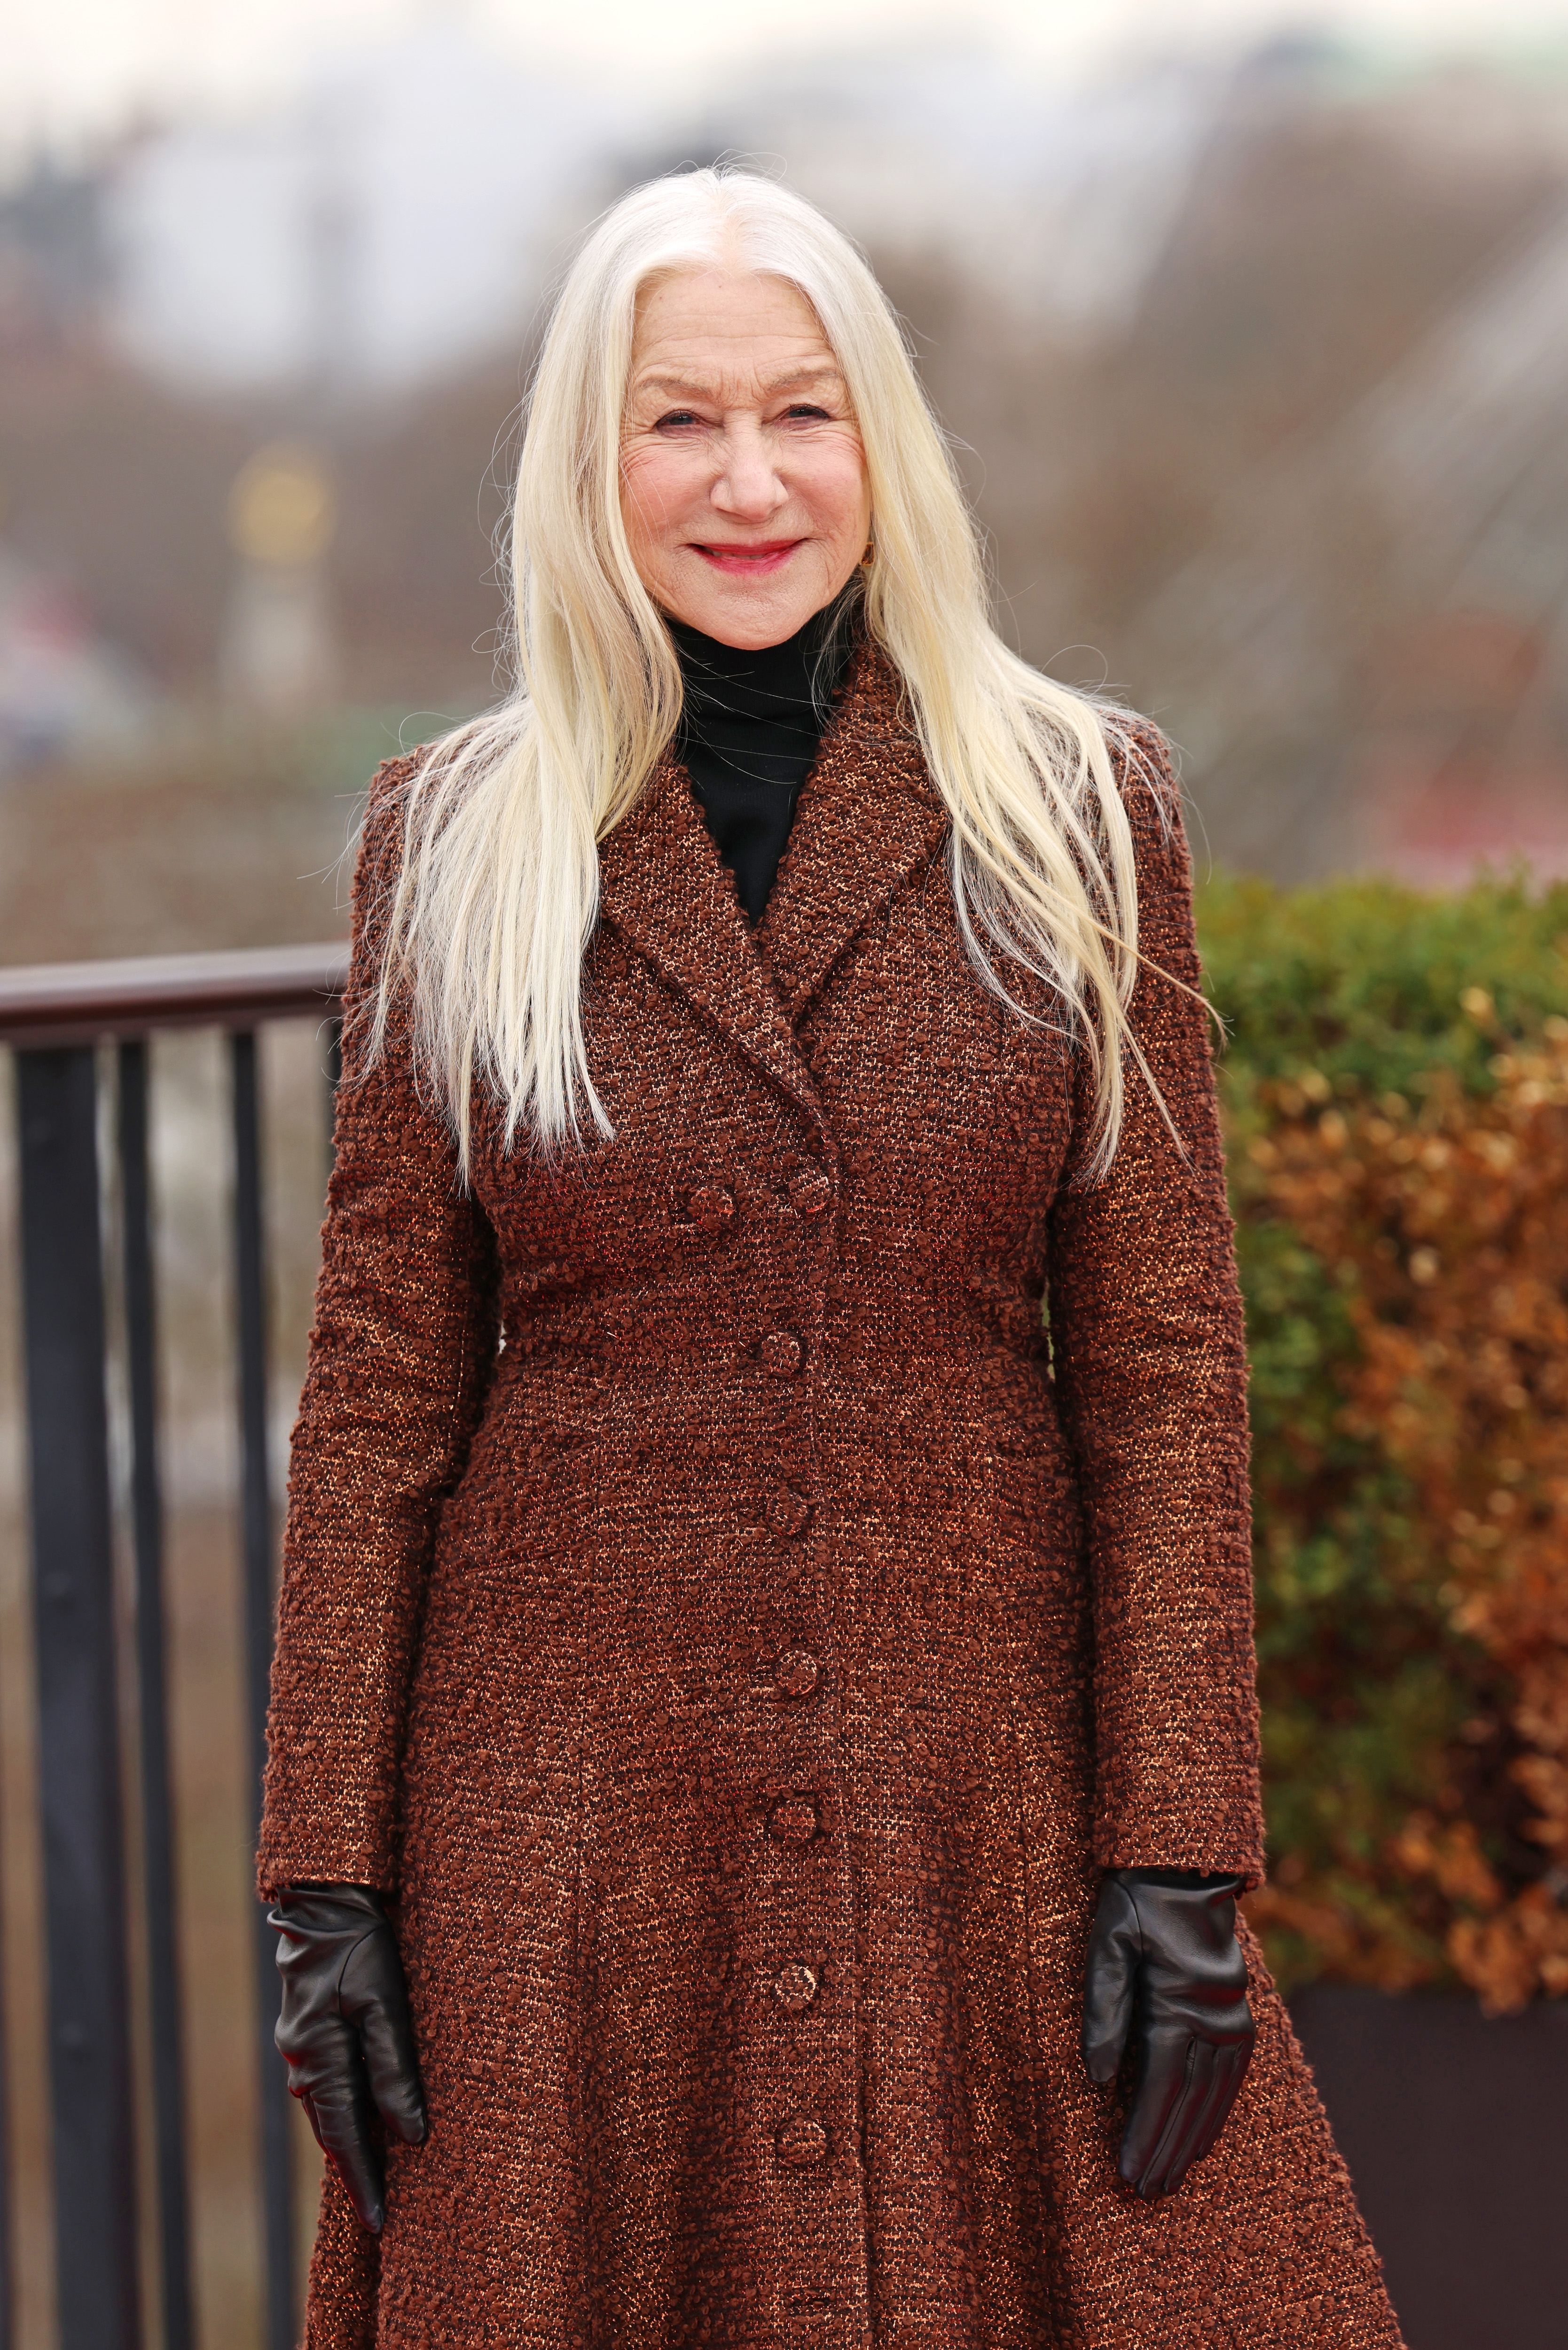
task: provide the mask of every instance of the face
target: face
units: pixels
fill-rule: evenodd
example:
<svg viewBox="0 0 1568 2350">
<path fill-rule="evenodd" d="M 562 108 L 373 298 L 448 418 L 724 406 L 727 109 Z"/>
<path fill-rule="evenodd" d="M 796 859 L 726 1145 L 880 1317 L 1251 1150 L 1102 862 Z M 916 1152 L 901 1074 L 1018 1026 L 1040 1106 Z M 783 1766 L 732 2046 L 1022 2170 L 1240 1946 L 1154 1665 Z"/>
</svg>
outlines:
<svg viewBox="0 0 1568 2350">
<path fill-rule="evenodd" d="M 784 641 L 839 593 L 864 552 L 871 517 L 864 454 L 842 376 L 810 304 L 779 278 L 720 268 L 670 276 L 647 288 L 639 304 L 623 442 L 622 510 L 639 577 L 661 610 L 727 645 L 751 650 Z"/>
</svg>

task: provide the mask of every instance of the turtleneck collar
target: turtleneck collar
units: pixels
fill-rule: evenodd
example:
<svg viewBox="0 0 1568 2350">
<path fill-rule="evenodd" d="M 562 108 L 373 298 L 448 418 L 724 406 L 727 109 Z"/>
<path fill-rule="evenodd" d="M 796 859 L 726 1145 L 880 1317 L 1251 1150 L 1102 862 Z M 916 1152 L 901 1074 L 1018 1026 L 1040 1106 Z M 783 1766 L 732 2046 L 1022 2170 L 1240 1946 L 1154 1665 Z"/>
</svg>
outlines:
<svg viewBox="0 0 1568 2350">
<path fill-rule="evenodd" d="M 815 762 L 824 725 L 846 671 L 855 636 L 841 596 L 783 644 L 750 650 L 726 646 L 676 620 L 669 623 L 682 672 L 683 709 L 676 743 L 722 860 L 734 875 L 738 897 L 753 924 L 760 919 L 787 839 L 799 793 Z"/>
<path fill-rule="evenodd" d="M 751 650 L 727 646 L 675 619 L 669 623 L 681 669 L 684 698 L 680 732 L 684 742 L 704 744 L 733 761 L 737 773 L 757 781 L 794 781 L 794 776 L 775 775 L 766 761 L 789 754 L 784 745 L 798 740 L 810 764 L 847 662 L 852 641 L 840 598 L 812 617 L 795 635 L 779 645 Z M 776 733 L 780 742 L 763 741 Z"/>
</svg>

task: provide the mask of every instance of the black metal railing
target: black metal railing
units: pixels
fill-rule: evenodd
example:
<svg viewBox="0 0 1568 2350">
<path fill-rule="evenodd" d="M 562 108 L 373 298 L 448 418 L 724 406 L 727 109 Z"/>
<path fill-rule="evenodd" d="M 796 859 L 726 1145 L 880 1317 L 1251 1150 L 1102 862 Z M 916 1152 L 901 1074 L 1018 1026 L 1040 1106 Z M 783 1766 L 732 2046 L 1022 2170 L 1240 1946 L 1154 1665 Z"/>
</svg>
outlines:
<svg viewBox="0 0 1568 2350">
<path fill-rule="evenodd" d="M 233 1237 L 251 1826 L 256 1825 L 275 1596 L 275 1525 L 268 1463 L 267 1355 L 258 1025 L 288 1017 L 328 1023 L 327 1083 L 337 1081 L 336 1019 L 347 951 L 331 946 L 0 971 L 0 1041 L 16 1051 L 24 1373 L 27 1445 L 59 2350 L 137 2350 L 141 2332 L 139 2212 L 151 2205 L 163 2350 L 194 2350 L 194 2327 L 163 1579 L 164 1514 L 158 1464 L 157 1334 L 149 1143 L 151 1035 L 171 1028 L 213 1027 L 227 1033 L 234 1177 Z M 254 1930 L 257 2092 L 261 2118 L 265 2350 L 290 2350 L 296 2294 L 287 2095 L 271 2043 L 278 1983 L 260 1907 Z M 105 1383 L 109 1304 L 121 1330 L 130 1457 L 127 1500 L 134 1601 L 133 1659 L 120 1656 L 115 1592 L 115 1507 Z M 146 2014 L 133 2015 L 119 1697 L 129 1662 L 134 1672 Z M 112 1077 L 120 1298 L 107 1298 L 99 1094 Z M 14 2342 L 13 2183 L 5 2176 L 4 2048 L 0 2048 L 0 2350 Z M 137 2179 L 132 2043 L 140 2031 L 151 2047 L 152 2192 Z"/>
</svg>

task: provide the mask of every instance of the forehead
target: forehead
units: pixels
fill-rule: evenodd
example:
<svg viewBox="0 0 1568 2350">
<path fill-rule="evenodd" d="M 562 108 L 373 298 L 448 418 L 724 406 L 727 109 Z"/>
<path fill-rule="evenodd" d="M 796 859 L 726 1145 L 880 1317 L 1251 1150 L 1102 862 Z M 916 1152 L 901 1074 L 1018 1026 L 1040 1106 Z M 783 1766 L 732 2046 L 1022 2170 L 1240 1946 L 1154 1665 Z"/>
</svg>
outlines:
<svg viewBox="0 0 1568 2350">
<path fill-rule="evenodd" d="M 668 275 L 647 284 L 638 300 L 631 369 L 633 391 L 655 380 L 697 381 L 754 381 L 803 369 L 836 373 L 836 362 L 813 307 L 800 290 L 781 278 L 750 271 L 717 268 Z"/>
</svg>

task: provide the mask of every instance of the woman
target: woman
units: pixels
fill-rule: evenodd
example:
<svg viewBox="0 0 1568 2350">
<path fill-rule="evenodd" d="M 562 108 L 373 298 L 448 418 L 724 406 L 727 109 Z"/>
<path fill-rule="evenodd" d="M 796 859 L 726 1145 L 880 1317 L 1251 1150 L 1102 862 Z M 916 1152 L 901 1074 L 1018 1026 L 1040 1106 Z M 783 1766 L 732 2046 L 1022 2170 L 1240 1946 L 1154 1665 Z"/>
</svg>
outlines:
<svg viewBox="0 0 1568 2350">
<path fill-rule="evenodd" d="M 1327 2126 L 1232 1898 L 1262 1870 L 1251 1646 L 1242 1344 L 1177 803 L 1158 736 L 1029 671 L 991 630 L 974 532 L 887 303 L 849 244 L 805 203 L 749 175 L 694 172 L 641 189 L 601 222 L 566 283 L 540 360 L 517 486 L 514 549 L 520 688 L 498 712 L 376 779 L 361 850 L 335 1171 L 312 1355 L 295 1449 L 260 1875 L 280 1932 L 283 2050 L 330 2156 L 307 2337 L 319 2345 L 1392 2345 L 1398 2338 Z"/>
</svg>

